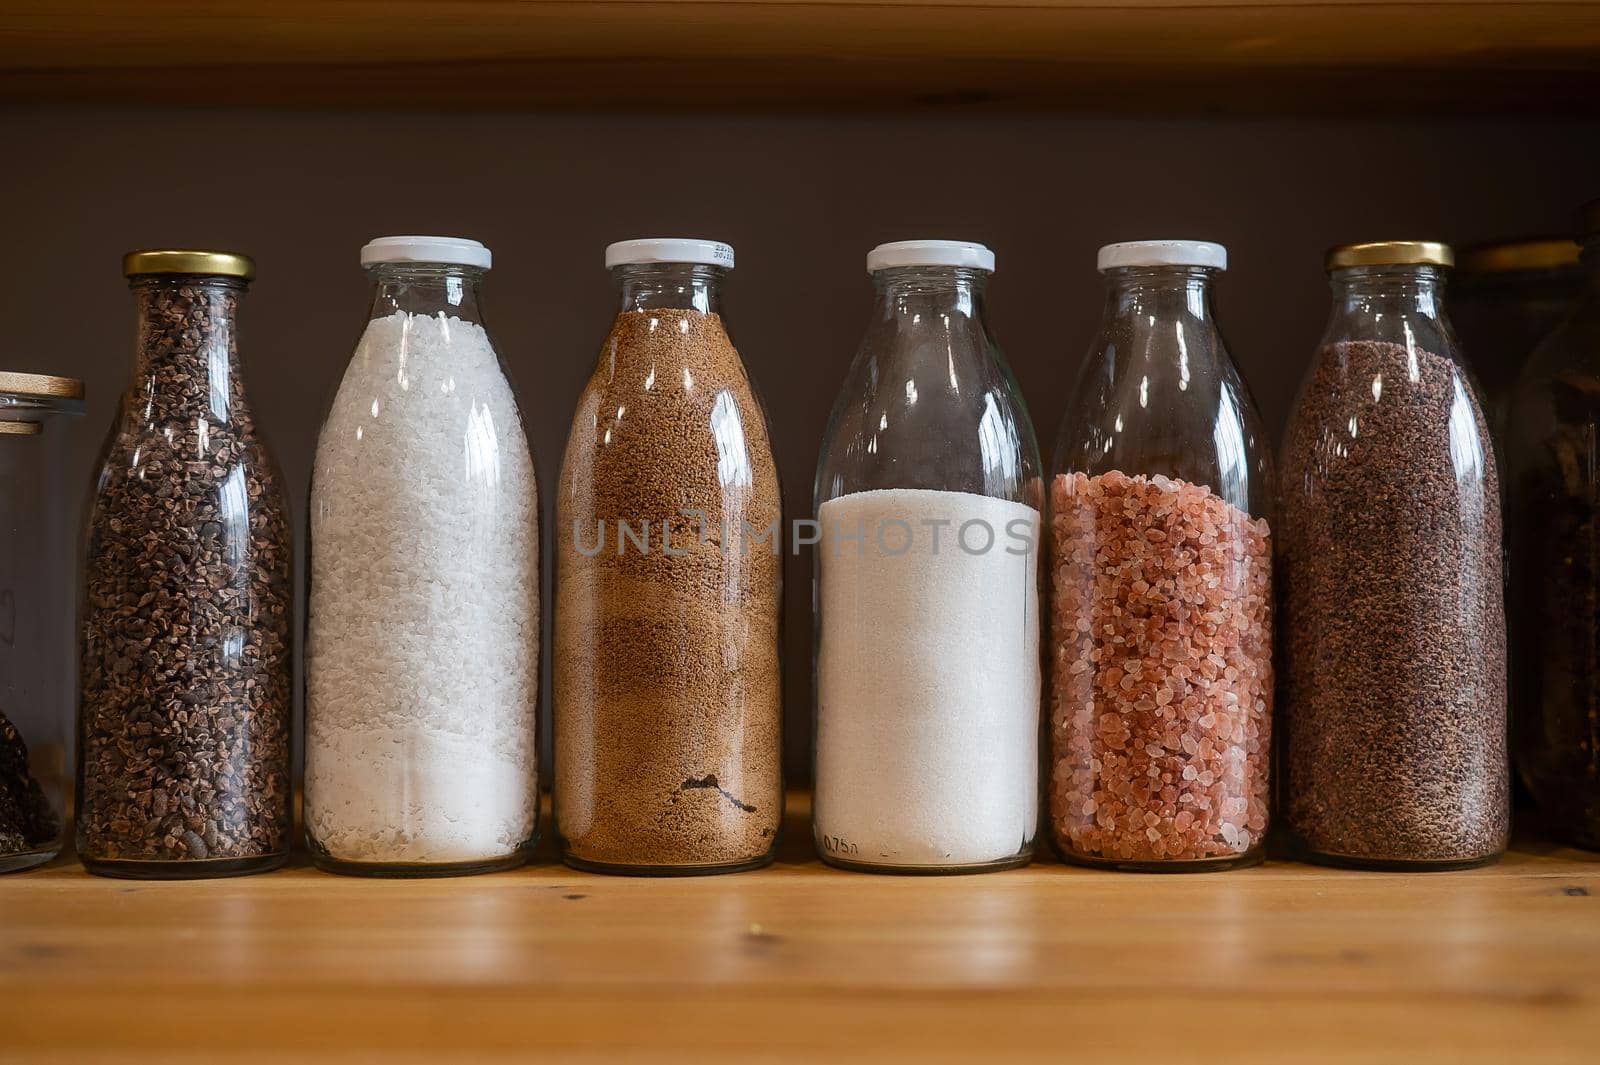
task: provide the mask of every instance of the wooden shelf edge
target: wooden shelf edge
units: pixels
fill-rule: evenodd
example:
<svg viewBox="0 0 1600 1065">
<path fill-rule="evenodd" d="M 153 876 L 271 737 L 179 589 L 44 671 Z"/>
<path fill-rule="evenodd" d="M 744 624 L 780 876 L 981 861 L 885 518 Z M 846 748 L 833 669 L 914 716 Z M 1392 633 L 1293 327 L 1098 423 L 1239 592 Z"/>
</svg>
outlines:
<svg viewBox="0 0 1600 1065">
<path fill-rule="evenodd" d="M 634 110 L 838 110 L 982 107 L 1107 113 L 1427 111 L 1600 113 L 1600 2 L 1464 0 L 1425 3 L 1313 2 L 1235 3 L 1201 0 L 1107 3 L 941 2 L 937 0 L 608 0 L 588 3 L 475 0 L 430 8 L 427 20 L 397 14 L 394 4 L 346 0 L 332 17 L 326 5 L 305 0 L 231 5 L 125 0 L 62 0 L 49 6 L 0 0 L 0 102 L 318 108 L 523 108 Z"/>
</svg>

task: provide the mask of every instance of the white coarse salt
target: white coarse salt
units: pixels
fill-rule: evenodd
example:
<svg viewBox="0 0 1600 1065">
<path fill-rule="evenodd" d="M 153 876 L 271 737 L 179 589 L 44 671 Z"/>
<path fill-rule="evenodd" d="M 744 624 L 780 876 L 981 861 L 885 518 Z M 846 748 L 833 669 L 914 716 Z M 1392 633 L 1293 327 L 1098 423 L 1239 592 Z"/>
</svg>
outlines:
<svg viewBox="0 0 1600 1065">
<path fill-rule="evenodd" d="M 958 867 L 1005 861 L 1027 852 L 1036 828 L 1040 687 L 1038 575 L 1039 511 L 1024 504 L 963 492 L 895 489 L 855 493 L 827 501 L 820 509 L 820 594 L 816 770 L 814 814 L 819 846 L 841 861 L 883 866 Z M 987 551 L 981 524 L 962 539 L 959 531 L 972 522 L 985 523 L 995 534 Z"/>
<path fill-rule="evenodd" d="M 539 608 L 538 496 L 535 469 L 514 397 L 483 327 L 457 318 L 397 313 L 368 323 L 319 436 L 311 491 L 307 650 L 305 818 L 313 844 L 336 860 L 355 863 L 450 864 L 510 857 L 533 837 L 537 815 Z"/>
</svg>

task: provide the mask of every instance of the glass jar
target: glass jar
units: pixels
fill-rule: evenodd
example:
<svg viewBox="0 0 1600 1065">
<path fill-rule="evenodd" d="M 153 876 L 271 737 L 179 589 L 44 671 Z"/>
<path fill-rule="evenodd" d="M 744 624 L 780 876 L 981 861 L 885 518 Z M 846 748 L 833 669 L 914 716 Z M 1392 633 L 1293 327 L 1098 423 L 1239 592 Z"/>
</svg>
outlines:
<svg viewBox="0 0 1600 1065">
<path fill-rule="evenodd" d="M 71 685 L 69 591 L 74 581 L 65 531 L 64 456 L 67 421 L 83 412 L 82 381 L 27 373 L 0 372 L 0 873 L 29 868 L 49 861 L 60 851 Z"/>
<path fill-rule="evenodd" d="M 1450 289 L 1449 313 L 1467 359 L 1483 391 L 1493 428 L 1499 426 L 1513 386 L 1530 353 L 1571 310 L 1584 282 L 1575 240 L 1546 238 L 1486 244 L 1462 250 Z"/>
<path fill-rule="evenodd" d="M 245 391 L 238 347 L 237 310 L 254 266 L 245 256 L 205 251 L 140 251 L 122 261 L 135 299 L 137 336 L 132 376 L 100 457 L 88 516 L 80 675 L 76 836 L 78 853 L 91 873 L 140 878 L 234 876 L 274 868 L 287 856 L 290 828 L 292 541 L 280 474 L 258 433 Z"/>
<path fill-rule="evenodd" d="M 1271 459 L 1257 410 L 1215 323 L 1211 287 L 1227 261 L 1222 245 L 1192 241 L 1142 241 L 1107 245 L 1097 257 L 1107 290 L 1102 322 L 1058 435 L 1051 492 L 1050 813 L 1054 844 L 1065 859 L 1095 866 L 1158 872 L 1229 869 L 1261 860 L 1268 819 L 1273 688 Z"/>
<path fill-rule="evenodd" d="M 304 820 L 308 848 L 316 865 L 335 872 L 374 875 L 453 875 L 507 868 L 524 862 L 537 834 L 540 619 L 539 497 L 534 460 L 514 394 L 481 315 L 481 284 L 492 255 L 479 241 L 443 237 L 407 236 L 373 239 L 360 253 L 373 286 L 368 320 L 320 429 L 310 491 L 306 668 L 306 752 Z"/>
<path fill-rule="evenodd" d="M 866 332 L 841 388 L 824 437 L 815 486 L 817 523 L 814 836 L 820 855 L 831 865 L 878 872 L 939 873 L 994 870 L 1030 861 L 1038 816 L 1040 459 L 1027 407 L 986 322 L 984 295 L 996 258 L 983 244 L 919 240 L 880 245 L 866 257 L 877 295 Z"/>
<path fill-rule="evenodd" d="M 1505 631 L 1500 500 L 1495 455 L 1479 394 L 1461 359 L 1444 307 L 1443 291 L 1452 251 L 1433 242 L 1400 241 L 1341 246 L 1327 256 L 1334 301 L 1331 318 L 1292 412 L 1281 457 L 1280 576 L 1285 595 L 1283 799 L 1281 803 L 1295 847 L 1315 861 L 1371 868 L 1451 869 L 1490 863 L 1505 850 L 1509 828 Z"/>
<path fill-rule="evenodd" d="M 714 873 L 753 868 L 771 861 L 781 821 L 781 496 L 765 412 L 722 318 L 721 287 L 734 262 L 730 246 L 705 240 L 657 239 L 613 243 L 604 257 L 619 290 L 620 308 L 580 398 L 566 446 L 557 497 L 555 626 L 553 660 L 555 760 L 554 809 L 563 858 L 578 869 L 646 875 Z"/>
<path fill-rule="evenodd" d="M 1513 393 L 1506 425 L 1511 557 L 1511 590 L 1517 763 L 1522 778 L 1558 836 L 1580 846 L 1600 851 L 1600 457 L 1595 454 L 1600 430 L 1600 201 L 1594 202 L 1580 218 L 1587 280 L 1575 311 L 1534 352 Z"/>
</svg>

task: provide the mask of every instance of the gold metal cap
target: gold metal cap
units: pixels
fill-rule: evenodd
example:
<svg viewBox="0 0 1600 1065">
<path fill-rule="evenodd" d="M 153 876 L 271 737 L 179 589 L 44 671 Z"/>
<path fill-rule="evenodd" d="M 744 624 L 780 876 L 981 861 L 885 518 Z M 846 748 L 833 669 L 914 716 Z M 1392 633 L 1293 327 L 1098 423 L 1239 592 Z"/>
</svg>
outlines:
<svg viewBox="0 0 1600 1065">
<path fill-rule="evenodd" d="M 1431 241 L 1381 241 L 1340 245 L 1329 250 L 1325 259 L 1325 268 L 1329 271 L 1353 267 L 1400 265 L 1429 265 L 1449 267 L 1454 265 L 1454 253 L 1448 244 Z"/>
<path fill-rule="evenodd" d="M 40 398 L 82 400 L 85 394 L 84 383 L 77 379 L 36 374 L 0 371 L 0 393 Z"/>
<path fill-rule="evenodd" d="M 204 275 L 240 278 L 247 281 L 255 277 L 255 267 L 252 259 L 242 254 L 221 251 L 186 249 L 146 249 L 133 251 L 124 255 L 122 262 L 123 274 L 128 277 L 167 274 Z"/>
<path fill-rule="evenodd" d="M 1463 273 L 1476 274 L 1488 274 L 1555 269 L 1578 264 L 1581 248 L 1575 241 L 1563 238 L 1538 238 L 1479 245 L 1462 250 L 1457 268 Z"/>
<path fill-rule="evenodd" d="M 0 420 L 0 435 L 39 435 L 43 429 L 38 421 L 22 421 Z"/>
</svg>

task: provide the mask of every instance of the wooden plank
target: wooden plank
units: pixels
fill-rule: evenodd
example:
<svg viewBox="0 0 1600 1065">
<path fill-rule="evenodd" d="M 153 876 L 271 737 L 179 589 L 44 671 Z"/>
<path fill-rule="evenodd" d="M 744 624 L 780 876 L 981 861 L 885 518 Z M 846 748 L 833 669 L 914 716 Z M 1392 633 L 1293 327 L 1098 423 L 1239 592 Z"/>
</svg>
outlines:
<svg viewBox="0 0 1600 1065">
<path fill-rule="evenodd" d="M 1098 0 L 443 0 L 286 0 L 224 4 L 199 0 L 0 0 L 0 101 L 101 101 L 266 106 L 718 108 L 908 107 L 965 103 L 1103 111 L 1438 109 L 1494 111 L 1532 107 L 1548 112 L 1600 110 L 1600 4 L 1583 0 L 1406 2 L 1295 0 Z"/>
<path fill-rule="evenodd" d="M 1363 874 L 1276 862 L 1236 873 L 1175 877 L 1103 873 L 1042 862 L 1022 871 L 954 878 L 901 878 L 839 872 L 818 864 L 806 839 L 803 804 L 793 804 L 781 860 L 768 871 L 712 878 L 647 880 L 583 875 L 555 864 L 549 847 L 525 870 L 458 880 L 378 881 L 327 876 L 301 864 L 255 879 L 147 884 L 91 878 L 69 861 L 0 882 L 0 1061 L 366 1060 L 499 1060 L 539 1053 L 557 1061 L 658 1061 L 1053 1060 L 1281 1061 L 1378 1058 L 1423 1062 L 1592 1062 L 1600 1019 L 1600 855 L 1524 843 L 1495 868 L 1448 875 Z"/>
</svg>

